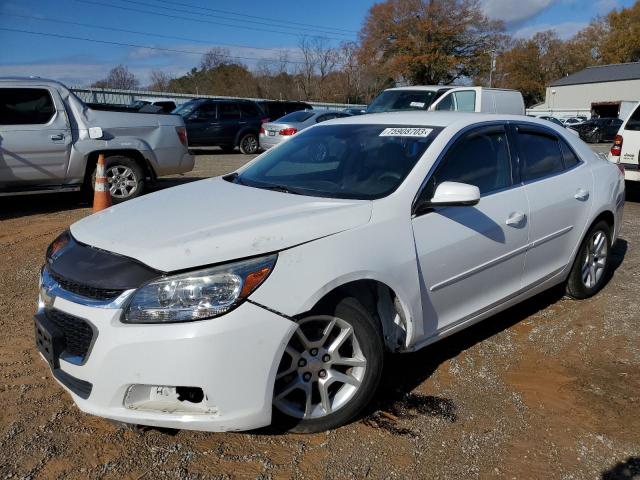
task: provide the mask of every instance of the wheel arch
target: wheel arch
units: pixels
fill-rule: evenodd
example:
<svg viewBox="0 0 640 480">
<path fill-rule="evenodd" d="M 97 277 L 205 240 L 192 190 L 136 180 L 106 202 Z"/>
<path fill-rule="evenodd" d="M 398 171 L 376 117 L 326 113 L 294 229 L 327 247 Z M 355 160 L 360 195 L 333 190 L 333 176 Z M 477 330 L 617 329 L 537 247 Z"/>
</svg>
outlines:
<svg viewBox="0 0 640 480">
<path fill-rule="evenodd" d="M 90 152 L 87 156 L 87 160 L 85 172 L 85 183 L 90 182 L 95 166 L 96 166 L 99 154 L 104 154 L 106 159 L 106 157 L 119 155 L 129 157 L 141 166 L 146 177 L 153 181 L 156 179 L 156 175 L 150 163 L 140 151 L 133 149 L 107 149 L 103 150 L 97 150 Z"/>
<path fill-rule="evenodd" d="M 321 311 L 326 311 L 327 307 L 336 305 L 339 300 L 348 297 L 354 297 L 366 308 L 380 325 L 383 333 L 383 338 L 386 349 L 390 351 L 398 351 L 406 348 L 408 339 L 413 337 L 413 323 L 407 303 L 397 294 L 395 290 L 385 283 L 379 280 L 370 278 L 363 278 L 355 280 L 350 280 L 333 287 L 325 293 L 306 311 L 296 316 L 296 318 L 302 318 L 311 313 L 317 313 Z"/>
</svg>

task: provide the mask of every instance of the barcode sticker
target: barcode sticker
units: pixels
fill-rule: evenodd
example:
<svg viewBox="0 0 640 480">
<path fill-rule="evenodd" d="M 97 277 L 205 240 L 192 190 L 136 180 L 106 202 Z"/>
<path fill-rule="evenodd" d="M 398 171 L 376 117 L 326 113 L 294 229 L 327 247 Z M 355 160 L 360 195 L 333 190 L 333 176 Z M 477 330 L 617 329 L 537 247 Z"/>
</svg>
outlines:
<svg viewBox="0 0 640 480">
<path fill-rule="evenodd" d="M 425 104 L 424 102 L 418 102 L 412 101 L 414 102 L 410 102 L 410 107 L 419 108 L 424 108 Z"/>
<path fill-rule="evenodd" d="M 392 128 L 387 128 L 382 131 L 378 136 L 385 137 L 391 136 L 402 137 L 418 137 L 423 138 L 428 136 L 432 132 L 432 128 L 414 127 L 394 127 Z"/>
</svg>

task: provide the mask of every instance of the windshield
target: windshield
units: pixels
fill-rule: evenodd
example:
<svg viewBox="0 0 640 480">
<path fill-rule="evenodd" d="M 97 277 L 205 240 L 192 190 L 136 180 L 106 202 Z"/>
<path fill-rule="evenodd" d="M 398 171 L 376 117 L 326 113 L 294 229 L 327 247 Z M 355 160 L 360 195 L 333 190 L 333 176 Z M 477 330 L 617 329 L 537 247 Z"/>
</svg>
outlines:
<svg viewBox="0 0 640 480">
<path fill-rule="evenodd" d="M 181 105 L 174 109 L 171 113 L 181 115 L 179 116 L 185 117 L 194 111 L 199 105 L 202 101 L 190 101 Z"/>
<path fill-rule="evenodd" d="M 436 91 L 420 90 L 385 90 L 367 107 L 367 113 L 377 113 L 393 111 L 397 111 L 418 109 L 422 110 L 427 109 L 433 101 L 436 94 Z"/>
<path fill-rule="evenodd" d="M 314 112 L 302 111 L 296 111 L 285 115 L 277 120 L 279 122 L 303 122 L 313 116 Z"/>
<path fill-rule="evenodd" d="M 436 127 L 341 124 L 343 125 L 324 125 L 305 130 L 278 147 L 269 151 L 239 174 L 232 175 L 228 180 L 253 187 L 278 190 L 285 192 L 313 196 L 370 200 L 387 196 L 399 186 L 426 150 L 441 129 Z"/>
</svg>

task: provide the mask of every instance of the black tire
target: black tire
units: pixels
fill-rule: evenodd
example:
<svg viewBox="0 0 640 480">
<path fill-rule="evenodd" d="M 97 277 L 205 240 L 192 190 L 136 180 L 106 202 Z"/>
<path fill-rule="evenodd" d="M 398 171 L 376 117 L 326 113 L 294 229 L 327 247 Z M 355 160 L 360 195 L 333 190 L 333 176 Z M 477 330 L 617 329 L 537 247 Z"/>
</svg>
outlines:
<svg viewBox="0 0 640 480">
<path fill-rule="evenodd" d="M 220 147 L 223 152 L 226 153 L 230 153 L 234 152 L 235 148 L 235 146 L 233 145 L 221 145 Z"/>
<path fill-rule="evenodd" d="M 254 154 L 258 152 L 259 148 L 259 143 L 257 135 L 253 133 L 248 133 L 243 135 L 239 142 L 239 146 L 241 153 L 246 154 Z"/>
<path fill-rule="evenodd" d="M 566 285 L 566 291 L 569 296 L 575 299 L 586 299 L 598 293 L 606 284 L 610 278 L 611 270 L 611 229 L 608 223 L 604 221 L 599 221 L 590 228 L 583 241 L 576 257 Z M 606 248 L 606 255 L 593 255 L 593 241 L 599 232 L 603 235 Z M 592 261 L 596 262 L 602 258 L 604 259 L 604 264 L 602 268 L 594 271 L 589 268 Z M 596 280 L 590 283 L 589 279 L 595 274 Z M 585 279 L 585 268 L 587 272 L 587 279 Z"/>
<path fill-rule="evenodd" d="M 330 318 L 334 317 L 345 322 L 353 329 L 353 334 L 357 340 L 360 351 L 366 361 L 364 373 L 357 388 L 350 398 L 332 412 L 318 418 L 303 418 L 291 416 L 278 407 L 276 400 L 277 393 L 287 388 L 278 387 L 278 381 L 291 382 L 286 376 L 277 381 L 274 390 L 274 427 L 300 433 L 310 433 L 323 431 L 339 427 L 347 423 L 355 417 L 369 404 L 377 389 L 382 375 L 384 354 L 384 349 L 381 328 L 379 322 L 358 300 L 352 297 L 347 297 L 337 302 L 334 307 L 323 309 L 323 313 Z M 278 372 L 286 371 L 288 361 L 293 367 L 295 359 L 291 356 L 291 362 L 287 358 L 289 354 L 285 353 Z M 351 374 L 356 369 L 348 367 L 344 373 Z M 345 368 L 332 365 L 326 369 L 331 373 L 333 368 Z M 315 384 L 315 393 L 319 395 L 318 387 L 314 380 L 309 383 Z M 294 346 L 296 334 L 289 344 L 289 348 Z M 337 392 L 334 391 L 331 405 L 335 402 Z M 290 374 L 300 379 L 299 372 Z M 346 387 L 346 383 L 335 390 Z M 351 356 L 357 356 L 352 350 Z M 310 315 L 312 319 L 318 315 Z M 305 319 L 299 320 L 302 324 Z M 337 352 L 342 352 L 340 347 Z"/>
<path fill-rule="evenodd" d="M 142 168 L 137 161 L 129 157 L 120 155 L 114 155 L 105 158 L 107 178 L 112 179 L 120 172 L 127 177 L 122 177 L 121 185 L 119 188 L 111 186 L 110 190 L 111 194 L 112 202 L 116 204 L 138 197 L 143 192 L 145 185 L 145 176 Z M 96 170 L 94 169 L 91 179 L 92 190 L 95 183 Z M 129 182 L 126 186 L 123 182 Z M 110 180 L 111 185 L 114 180 Z M 135 185 L 130 184 L 135 181 Z"/>
</svg>

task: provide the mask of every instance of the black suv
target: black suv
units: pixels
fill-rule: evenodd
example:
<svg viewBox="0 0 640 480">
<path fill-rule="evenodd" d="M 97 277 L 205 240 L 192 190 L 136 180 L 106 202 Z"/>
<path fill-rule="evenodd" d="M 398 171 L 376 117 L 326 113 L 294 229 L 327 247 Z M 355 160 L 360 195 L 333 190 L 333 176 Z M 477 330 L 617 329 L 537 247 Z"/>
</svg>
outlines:
<svg viewBox="0 0 640 480">
<path fill-rule="evenodd" d="M 285 115 L 296 111 L 305 110 L 312 110 L 313 107 L 307 103 L 298 101 L 287 101 L 265 100 L 255 102 L 260 106 L 266 117 L 265 122 L 272 122 L 277 120 Z"/>
<path fill-rule="evenodd" d="M 230 152 L 238 145 L 241 152 L 247 154 L 252 154 L 257 152 L 259 148 L 258 138 L 260 127 L 265 119 L 264 114 L 256 102 L 245 100 L 203 99 L 195 99 L 176 108 L 173 113 L 183 116 L 187 129 L 189 146 L 220 146 L 223 151 Z"/>
<path fill-rule="evenodd" d="M 569 128 L 577 131 L 581 139 L 589 143 L 596 143 L 613 141 L 623 121 L 618 118 L 594 118 L 581 124 Z"/>
</svg>

